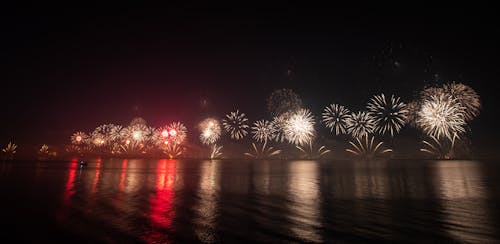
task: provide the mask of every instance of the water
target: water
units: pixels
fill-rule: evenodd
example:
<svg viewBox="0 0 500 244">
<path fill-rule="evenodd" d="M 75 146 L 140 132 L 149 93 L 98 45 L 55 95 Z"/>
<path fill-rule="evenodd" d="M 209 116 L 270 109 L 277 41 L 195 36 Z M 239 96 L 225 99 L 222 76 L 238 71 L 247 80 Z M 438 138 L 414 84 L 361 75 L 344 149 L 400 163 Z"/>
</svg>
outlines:
<svg viewBox="0 0 500 244">
<path fill-rule="evenodd" d="M 240 242 L 247 241 L 270 242 L 364 242 L 373 240 L 415 242 L 438 241 L 460 241 L 480 243 L 500 241 L 500 166 L 497 162 L 477 161 L 394 161 L 360 162 L 340 161 L 236 161 L 134 160 L 117 160 L 90 161 L 88 167 L 80 168 L 78 162 L 22 162 L 0 163 L 0 182 L 2 238 L 27 242 L 108 242 L 115 243 L 146 242 L 151 243 L 174 242 Z"/>
</svg>

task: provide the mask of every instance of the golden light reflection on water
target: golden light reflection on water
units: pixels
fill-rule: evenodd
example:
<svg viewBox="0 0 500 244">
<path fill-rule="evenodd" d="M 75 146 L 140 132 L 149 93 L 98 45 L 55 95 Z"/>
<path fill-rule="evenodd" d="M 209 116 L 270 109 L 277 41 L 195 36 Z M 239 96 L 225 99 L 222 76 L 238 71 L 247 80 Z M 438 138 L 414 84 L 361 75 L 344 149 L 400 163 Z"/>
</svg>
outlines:
<svg viewBox="0 0 500 244">
<path fill-rule="evenodd" d="M 434 166 L 435 176 L 433 180 L 443 208 L 443 219 L 447 226 L 445 229 L 450 236 L 458 241 L 477 242 L 484 242 L 489 240 L 488 233 L 494 233 L 495 230 L 491 228 L 493 224 L 488 208 L 486 200 L 486 190 L 481 181 L 483 177 L 480 167 L 480 163 L 476 161 L 437 161 Z"/>
<path fill-rule="evenodd" d="M 217 208 L 218 203 L 219 185 L 220 180 L 219 177 L 219 162 L 216 160 L 204 160 L 200 166 L 200 178 L 198 192 L 197 191 L 198 201 L 194 208 L 196 215 L 194 222 L 196 227 L 195 232 L 199 240 L 203 242 L 215 242 L 215 234 L 216 222 L 218 214 Z"/>
<path fill-rule="evenodd" d="M 370 198 L 385 199 L 390 196 L 390 190 L 389 179 L 388 175 L 386 171 L 387 166 L 387 162 L 383 161 L 378 161 L 374 162 L 368 161 L 357 161 L 353 162 L 354 178 L 354 194 L 355 198 L 359 199 Z"/>
<path fill-rule="evenodd" d="M 319 177 L 318 173 L 318 162 L 314 161 L 296 161 L 290 162 L 288 172 L 289 182 L 288 189 L 290 200 L 289 205 L 288 203 L 289 211 L 288 217 L 290 223 L 288 227 L 292 233 L 299 238 L 308 242 L 321 242 L 321 236 L 318 232 L 321 226 L 320 217 L 320 200 L 318 182 Z"/>
</svg>

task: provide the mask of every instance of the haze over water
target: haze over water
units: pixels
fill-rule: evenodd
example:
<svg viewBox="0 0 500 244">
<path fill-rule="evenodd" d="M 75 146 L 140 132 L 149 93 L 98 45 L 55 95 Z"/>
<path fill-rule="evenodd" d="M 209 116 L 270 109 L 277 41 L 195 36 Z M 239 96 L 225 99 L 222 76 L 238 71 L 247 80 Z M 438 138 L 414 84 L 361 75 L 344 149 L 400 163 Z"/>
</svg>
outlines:
<svg viewBox="0 0 500 244">
<path fill-rule="evenodd" d="M 112 159 L 99 161 L 90 161 L 88 166 L 81 168 L 77 162 L 0 162 L 1 223 L 4 238 L 33 242 L 161 242 L 241 242 L 245 241 L 276 242 L 290 241 L 312 242 L 389 240 L 411 242 L 434 241 L 462 241 L 479 243 L 500 241 L 500 170 L 496 161 L 281 161 L 221 160 L 206 161 L 188 160 Z"/>
</svg>

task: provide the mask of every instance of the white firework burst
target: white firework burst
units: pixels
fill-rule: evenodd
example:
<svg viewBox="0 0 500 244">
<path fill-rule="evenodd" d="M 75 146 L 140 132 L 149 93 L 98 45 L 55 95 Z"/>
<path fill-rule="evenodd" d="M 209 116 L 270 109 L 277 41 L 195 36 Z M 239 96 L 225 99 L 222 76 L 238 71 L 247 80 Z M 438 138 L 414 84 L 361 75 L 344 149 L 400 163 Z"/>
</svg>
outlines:
<svg viewBox="0 0 500 244">
<path fill-rule="evenodd" d="M 281 143 L 285 141 L 286 139 L 286 135 L 284 130 L 286 123 L 290 117 L 291 116 L 291 112 L 287 112 L 273 118 L 272 124 L 274 128 L 274 138 L 276 142 L 280 142 Z"/>
<path fill-rule="evenodd" d="M 354 112 L 350 114 L 350 115 L 346 120 L 347 128 L 347 132 L 352 135 L 351 136 L 355 138 L 359 138 L 363 136 L 367 136 L 369 134 L 373 133 L 375 125 L 375 123 L 374 119 L 369 113 L 364 111 L 359 111 L 361 112 L 354 113 Z"/>
<path fill-rule="evenodd" d="M 322 114 L 323 122 L 327 128 L 329 128 L 331 132 L 335 132 L 336 135 L 343 134 L 347 133 L 346 132 L 346 128 L 347 126 L 346 121 L 349 116 L 350 111 L 348 109 L 341 105 L 337 104 L 330 104 L 329 106 L 325 107 L 325 108 Z"/>
<path fill-rule="evenodd" d="M 311 113 L 308 109 L 300 109 L 296 112 L 291 114 L 290 118 L 286 122 L 284 128 L 285 135 L 288 142 L 299 146 L 304 145 L 309 143 L 313 140 L 315 133 L 314 125 L 315 123 L 313 117 Z"/>
<path fill-rule="evenodd" d="M 418 116 L 417 124 L 429 135 L 438 139 L 444 136 L 451 139 L 453 134 L 455 133 L 459 134 L 465 132 L 464 128 L 465 124 L 464 113 L 464 107 L 459 103 L 457 99 L 445 93 L 442 93 L 438 95 L 433 95 L 423 101 Z"/>
<path fill-rule="evenodd" d="M 198 125 L 201 135 L 200 133 L 200 140 L 203 144 L 210 145 L 215 143 L 220 137 L 221 133 L 221 129 L 219 121 L 215 119 L 211 118 L 208 118 L 204 120 Z"/>
<path fill-rule="evenodd" d="M 102 135 L 107 139 L 109 143 L 120 140 L 120 132 L 122 128 L 122 126 L 113 124 L 106 124 L 98 126 L 95 130 L 94 130 L 92 134 L 98 134 Z"/>
<path fill-rule="evenodd" d="M 252 129 L 253 139 L 259 142 L 266 142 L 273 139 L 276 131 L 274 125 L 270 122 L 266 120 L 260 120 L 255 122 L 253 127 L 250 129 Z"/>
<path fill-rule="evenodd" d="M 140 123 L 130 124 L 129 126 L 124 128 L 120 131 L 120 136 L 123 141 L 129 140 L 141 142 L 150 140 L 150 138 L 153 132 L 150 127 L 149 127 L 145 124 Z"/>
<path fill-rule="evenodd" d="M 169 135 L 170 141 L 174 142 L 176 144 L 180 144 L 184 142 L 187 136 L 187 129 L 185 125 L 179 122 L 173 122 L 167 126 L 167 130 Z"/>
<path fill-rule="evenodd" d="M 480 98 L 478 94 L 471 87 L 461 83 L 452 82 L 444 85 L 444 90 L 459 102 L 464 108 L 464 119 L 468 122 L 472 120 L 479 115 L 481 106 Z"/>
<path fill-rule="evenodd" d="M 375 126 L 374 130 L 382 135 L 389 133 L 391 137 L 398 133 L 405 124 L 407 119 L 406 115 L 408 112 L 405 103 L 401 102 L 401 100 L 398 96 L 391 95 L 390 99 L 386 99 L 385 94 L 383 94 L 373 96 L 367 105 L 367 108 L 370 114 L 374 118 Z"/>
<path fill-rule="evenodd" d="M 225 119 L 223 119 L 222 124 L 225 130 L 230 134 L 231 138 L 237 140 L 241 139 L 248 134 L 247 129 L 249 128 L 248 121 L 245 114 L 244 113 L 240 113 L 238 109 L 234 112 L 229 113 L 231 114 L 227 114 Z"/>
</svg>

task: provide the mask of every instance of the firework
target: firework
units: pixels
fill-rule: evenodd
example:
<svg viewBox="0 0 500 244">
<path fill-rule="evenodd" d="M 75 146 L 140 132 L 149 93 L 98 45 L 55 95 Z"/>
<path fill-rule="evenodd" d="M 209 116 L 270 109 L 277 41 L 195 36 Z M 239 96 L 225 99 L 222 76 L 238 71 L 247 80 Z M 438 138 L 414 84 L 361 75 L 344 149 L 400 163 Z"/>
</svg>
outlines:
<svg viewBox="0 0 500 244">
<path fill-rule="evenodd" d="M 418 102 L 416 101 L 410 101 L 406 106 L 406 110 L 408 111 L 406 115 L 406 123 L 412 127 L 417 127 L 417 123 L 416 122 L 418 119 L 418 113 L 420 109 L 420 106 Z"/>
<path fill-rule="evenodd" d="M 429 99 L 433 96 L 438 96 L 446 92 L 445 91 L 442 87 L 437 87 L 431 86 L 425 88 L 420 92 L 420 96 L 421 100 L 425 100 Z"/>
<path fill-rule="evenodd" d="M 260 142 L 266 142 L 274 138 L 275 129 L 272 123 L 266 120 L 255 121 L 253 128 L 252 126 L 251 130 L 252 128 L 253 139 Z"/>
<path fill-rule="evenodd" d="M 261 158 L 268 158 L 274 156 L 275 156 L 281 153 L 281 150 L 275 149 L 272 147 L 266 147 L 266 142 L 261 146 L 263 147 L 257 147 L 255 143 L 252 143 L 252 148 L 253 152 L 247 152 L 243 154 L 250 157 L 258 159 Z"/>
<path fill-rule="evenodd" d="M 230 133 L 231 138 L 237 140 L 241 139 L 248 134 L 247 129 L 249 128 L 248 124 L 248 120 L 245 115 L 244 113 L 240 113 L 237 109 L 235 112 L 231 112 L 230 114 L 226 115 L 226 119 L 223 119 L 222 123 L 225 130 Z"/>
<path fill-rule="evenodd" d="M 201 133 L 200 136 L 200 141 L 204 144 L 208 145 L 213 144 L 220 138 L 221 132 L 221 128 L 218 120 L 212 118 L 208 118 L 204 120 L 198 125 L 198 127 Z"/>
<path fill-rule="evenodd" d="M 152 128 L 147 126 L 146 124 L 138 123 L 132 124 L 132 123 L 127 127 L 121 129 L 120 134 L 120 138 L 125 141 L 128 140 L 137 141 L 141 142 L 149 140 L 151 135 L 153 134 Z"/>
<path fill-rule="evenodd" d="M 301 109 L 294 113 L 293 113 L 287 121 L 284 127 L 284 130 L 287 141 L 293 144 L 298 145 L 303 145 L 311 142 L 313 138 L 315 133 L 314 126 L 314 121 L 313 117 L 311 113 L 308 109 Z"/>
<path fill-rule="evenodd" d="M 452 139 L 451 137 L 449 148 L 447 143 L 444 143 L 435 137 L 431 136 L 429 137 L 433 140 L 423 140 L 422 142 L 425 148 L 421 148 L 420 151 L 426 153 L 433 155 L 440 159 L 450 159 L 454 157 L 454 149 L 457 139 L 459 140 L 460 139 L 456 133 L 454 133 Z"/>
<path fill-rule="evenodd" d="M 214 159 L 221 158 L 222 156 L 222 151 L 221 151 L 223 147 L 224 146 L 217 146 L 215 143 L 213 146 L 212 144 L 211 150 L 210 159 Z"/>
<path fill-rule="evenodd" d="M 293 90 L 289 89 L 280 89 L 272 92 L 267 101 L 267 106 L 268 110 L 272 116 L 278 116 L 286 112 L 294 112 L 300 109 L 302 105 L 302 101 L 300 97 Z"/>
<path fill-rule="evenodd" d="M 123 126 L 111 124 L 105 124 L 97 127 L 95 129 L 92 133 L 92 135 L 96 134 L 106 138 L 109 143 L 120 140 L 120 132 Z"/>
<path fill-rule="evenodd" d="M 82 145 L 86 143 L 87 143 L 88 139 L 88 135 L 83 132 L 75 132 L 71 137 L 71 143 L 74 145 Z"/>
<path fill-rule="evenodd" d="M 363 136 L 367 136 L 368 134 L 373 133 L 374 127 L 375 127 L 375 123 L 374 119 L 368 112 L 362 111 L 361 112 L 355 113 L 351 113 L 347 119 L 346 118 L 347 132 L 352 136 L 355 138 L 359 138 Z"/>
<path fill-rule="evenodd" d="M 387 132 L 392 136 L 397 133 L 399 133 L 400 129 L 405 125 L 407 117 L 406 116 L 407 113 L 406 106 L 403 102 L 401 102 L 399 97 L 392 95 L 390 99 L 386 99 L 385 94 L 382 94 L 373 96 L 370 101 L 367 105 L 367 108 L 370 114 L 374 119 L 375 125 L 374 130 L 384 136 Z"/>
<path fill-rule="evenodd" d="M 274 138 L 276 142 L 280 142 L 281 143 L 285 141 L 286 139 L 286 135 L 284 130 L 286 123 L 290 117 L 292 113 L 290 112 L 286 112 L 282 114 L 273 118 L 272 125 L 274 128 Z"/>
<path fill-rule="evenodd" d="M 456 83 L 455 82 L 444 85 L 445 92 L 449 94 L 459 102 L 464 108 L 464 118 L 466 122 L 472 121 L 476 117 L 479 115 L 481 104 L 479 95 L 470 87 L 461 83 Z"/>
<path fill-rule="evenodd" d="M 329 128 L 331 132 L 335 131 L 336 136 L 337 135 L 346 133 L 346 121 L 349 116 L 350 111 L 348 109 L 341 105 L 335 104 L 330 104 L 329 106 L 325 107 L 324 111 L 322 114 L 323 122 L 327 128 Z"/>
<path fill-rule="evenodd" d="M 5 155 L 5 159 L 13 159 L 15 154 L 16 154 L 18 146 L 15 144 L 11 142 L 9 142 L 7 146 L 3 149 L 2 150 Z"/>
<path fill-rule="evenodd" d="M 350 141 L 349 143 L 352 147 L 352 149 L 346 149 L 346 151 L 351 153 L 357 156 L 366 157 L 373 157 L 381 155 L 387 153 L 392 152 L 392 149 L 383 149 L 383 142 L 379 142 L 375 144 L 375 138 L 372 136 L 370 140 L 368 135 L 364 135 L 366 136 L 361 137 L 361 139 L 358 137 L 355 142 Z"/>
<path fill-rule="evenodd" d="M 164 149 L 164 152 L 170 159 L 177 158 L 183 154 L 185 148 L 182 146 L 176 143 L 168 143 L 168 140 Z"/>
<path fill-rule="evenodd" d="M 182 123 L 178 122 L 173 122 L 167 126 L 168 135 L 171 141 L 175 144 L 180 144 L 184 142 L 187 136 L 187 128 Z M 165 134 L 163 130 L 162 132 L 162 136 L 166 135 Z"/>
<path fill-rule="evenodd" d="M 463 113 L 464 109 L 462 105 L 454 98 L 444 93 L 437 95 L 432 95 L 431 97 L 424 100 L 418 113 L 417 125 L 423 129 L 428 135 L 439 139 L 443 136 L 451 139 L 451 138 L 454 133 L 463 133 L 465 122 Z"/>
<path fill-rule="evenodd" d="M 317 149 L 314 148 L 312 142 L 311 144 L 310 142 L 309 147 L 303 146 L 296 146 L 296 148 L 300 150 L 304 155 L 305 158 L 312 159 L 317 159 L 321 158 L 327 154 L 331 152 L 331 150 L 327 149 L 325 145 L 321 146 Z"/>
<path fill-rule="evenodd" d="M 147 125 L 147 124 L 146 120 L 140 117 L 136 117 L 132 119 L 129 125 L 129 126 L 140 125 Z"/>
</svg>

